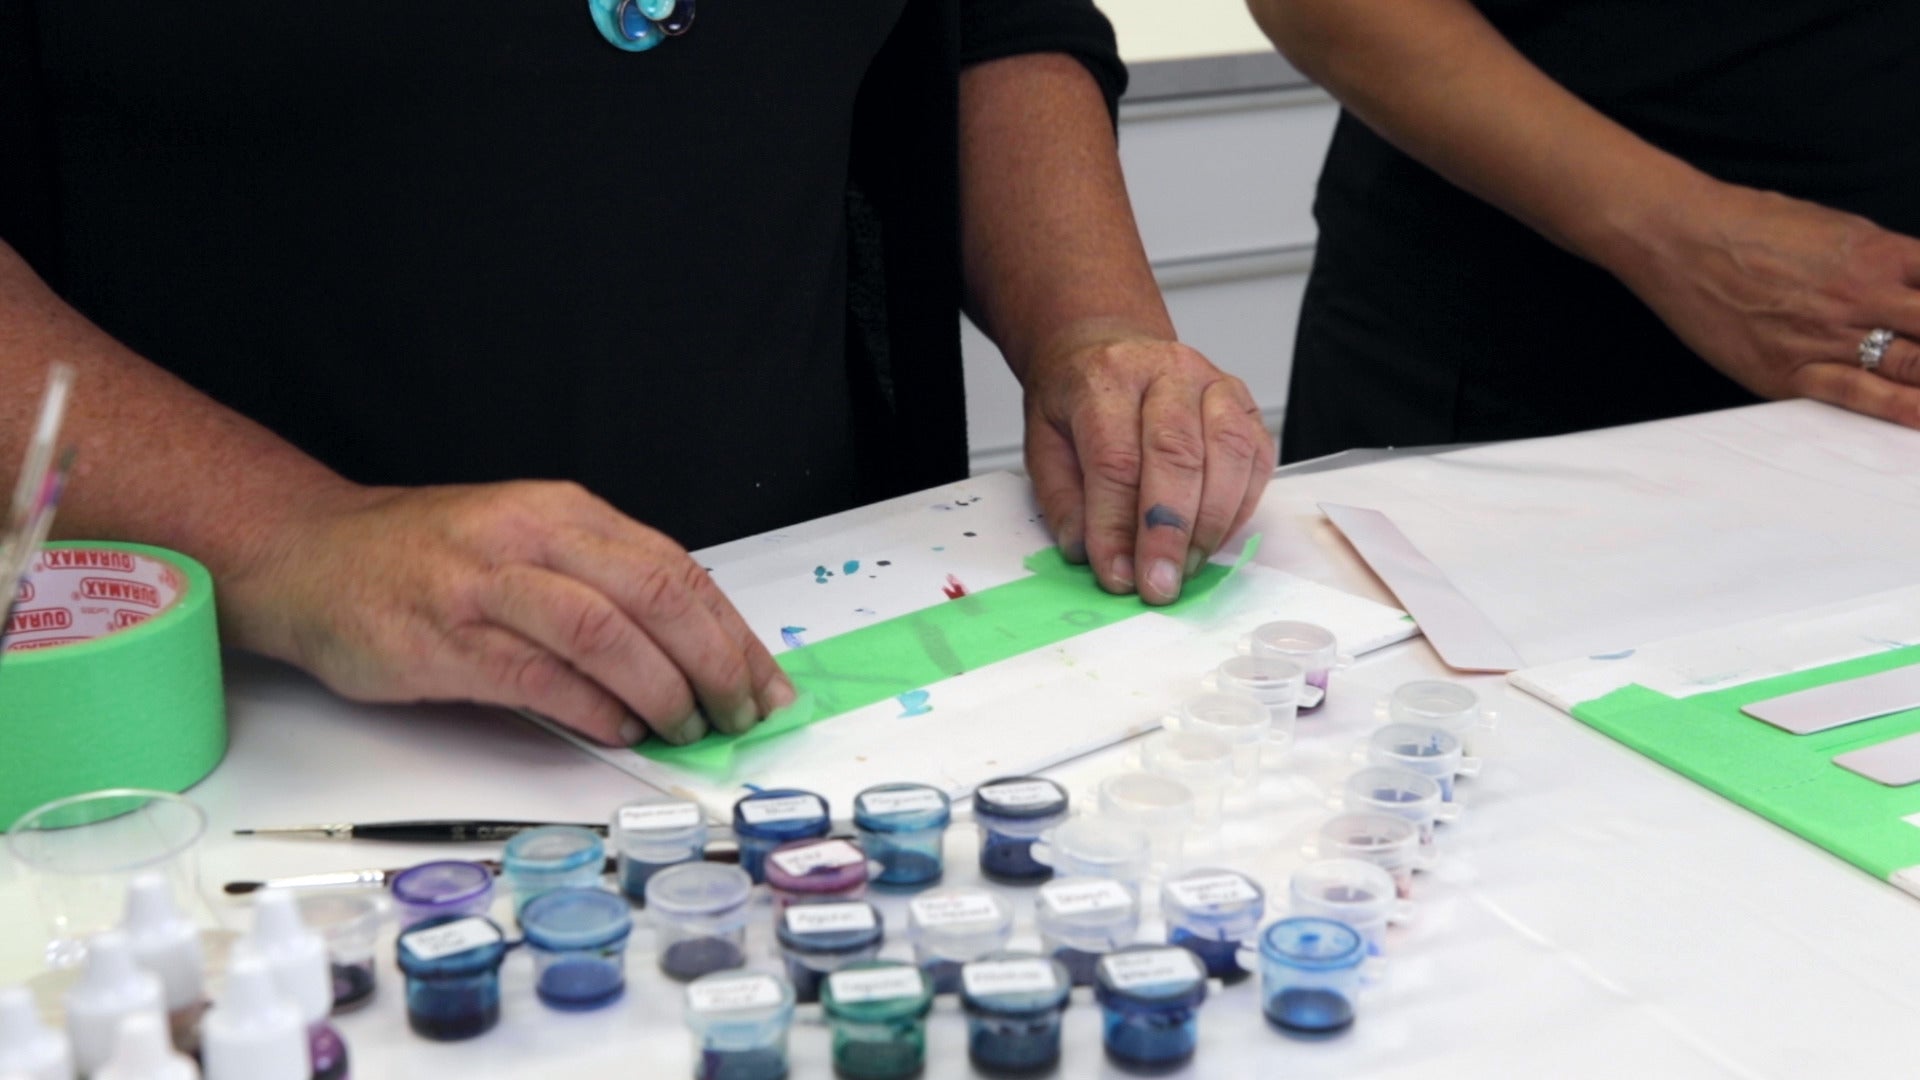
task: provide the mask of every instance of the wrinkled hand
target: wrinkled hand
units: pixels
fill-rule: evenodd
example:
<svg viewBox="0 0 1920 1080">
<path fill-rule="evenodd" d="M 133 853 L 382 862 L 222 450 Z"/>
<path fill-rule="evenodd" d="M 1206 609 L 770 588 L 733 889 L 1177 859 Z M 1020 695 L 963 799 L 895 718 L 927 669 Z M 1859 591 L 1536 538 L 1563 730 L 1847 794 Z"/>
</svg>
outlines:
<svg viewBox="0 0 1920 1080">
<path fill-rule="evenodd" d="M 1679 203 L 1682 224 L 1646 240 L 1641 254 L 1612 269 L 1697 353 L 1746 388 L 1768 398 L 1809 397 L 1911 427 L 1920 427 L 1920 260 L 1920 241 L 1880 228 L 1868 220 L 1784 196 L 1715 182 L 1700 197 Z M 1880 326 L 1899 334 L 1875 375 L 1860 367 L 1857 350 L 1863 337 Z"/>
<path fill-rule="evenodd" d="M 238 575 L 223 594 L 243 643 L 301 665 L 346 697 L 378 701 L 466 700 L 530 709 L 611 746 L 633 744 L 652 732 L 678 745 L 701 738 L 709 728 L 738 733 L 794 698 L 793 687 L 702 567 L 665 536 L 629 519 L 573 483 L 520 482 L 490 485 L 404 489 L 354 489 L 302 512 L 298 528 L 266 545 L 258 568 Z"/>
<path fill-rule="evenodd" d="M 1182 585 L 1252 515 L 1275 464 L 1276 451 L 1247 387 L 1183 344 L 1149 337 L 1127 336 L 1064 347 L 1026 369 L 1026 462 L 1049 525 L 1069 560 L 1090 563 L 1103 587 L 1115 593 L 1137 592 L 1148 603 L 1165 604 L 1178 598 Z"/>
</svg>

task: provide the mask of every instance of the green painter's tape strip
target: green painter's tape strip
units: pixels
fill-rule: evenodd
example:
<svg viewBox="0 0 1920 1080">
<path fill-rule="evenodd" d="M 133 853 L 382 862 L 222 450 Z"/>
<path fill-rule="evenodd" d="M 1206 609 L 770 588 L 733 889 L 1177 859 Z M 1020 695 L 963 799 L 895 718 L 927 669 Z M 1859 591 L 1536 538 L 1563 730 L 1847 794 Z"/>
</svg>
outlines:
<svg viewBox="0 0 1920 1080">
<path fill-rule="evenodd" d="M 1920 785 L 1898 788 L 1885 786 L 1831 764 L 1837 754 L 1920 731 L 1920 710 L 1912 710 L 1800 737 L 1741 714 L 1740 707 L 1757 701 L 1920 663 L 1920 647 L 1906 647 L 1679 700 L 1635 684 L 1574 707 L 1572 715 L 1619 741 L 1883 879 L 1895 871 L 1920 864 L 1920 828 L 1901 819 L 1920 812 Z"/>
<path fill-rule="evenodd" d="M 227 734 L 212 578 L 198 561 L 157 548 L 125 543 L 75 541 L 50 544 L 39 558 L 18 603 L 8 642 L 36 646 L 0 655 L 0 826 L 10 825 L 28 810 L 54 799 L 105 788 L 132 787 L 182 791 L 207 775 L 226 752 Z"/>
<path fill-rule="evenodd" d="M 736 751 L 817 722 L 924 688 L 931 684 L 1149 612 L 1192 616 L 1200 614 L 1216 589 L 1255 556 L 1260 537 L 1251 537 L 1233 566 L 1209 564 L 1187 583 L 1177 603 L 1151 608 L 1132 595 L 1116 596 L 1101 589 L 1090 568 L 1067 563 L 1057 549 L 1049 548 L 1025 559 L 1027 577 L 783 653 L 777 659 L 800 693 L 799 701 L 741 736 L 712 735 L 690 746 L 676 747 L 655 741 L 639 745 L 634 751 L 654 760 L 708 775 L 726 775 Z"/>
</svg>

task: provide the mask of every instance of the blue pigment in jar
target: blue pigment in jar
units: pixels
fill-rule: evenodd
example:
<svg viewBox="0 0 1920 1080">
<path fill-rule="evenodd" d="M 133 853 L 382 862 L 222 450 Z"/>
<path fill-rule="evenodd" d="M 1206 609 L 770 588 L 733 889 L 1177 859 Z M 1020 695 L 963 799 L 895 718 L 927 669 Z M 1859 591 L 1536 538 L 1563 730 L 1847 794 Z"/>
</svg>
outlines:
<svg viewBox="0 0 1920 1080">
<path fill-rule="evenodd" d="M 609 838 L 617 858 L 620 889 L 633 903 L 644 903 L 645 884 L 652 875 L 665 867 L 702 859 L 707 840 L 707 824 L 698 804 L 683 799 L 653 798 L 630 802 L 620 807 L 612 817 Z"/>
<path fill-rule="evenodd" d="M 629 906 L 623 896 L 597 888 L 573 888 L 550 891 L 533 900 L 520 912 L 520 924 L 534 963 L 537 996 L 549 1007 L 565 1011 L 586 1011 L 606 1005 L 621 996 L 625 986 L 624 968 L 625 950 L 633 926 Z"/>
<path fill-rule="evenodd" d="M 752 793 L 736 802 L 733 813 L 733 827 L 739 846 L 740 865 L 757 885 L 764 880 L 764 861 L 773 849 L 788 842 L 827 836 L 832 828 L 828 802 L 819 795 L 796 789 L 771 789 Z"/>
<path fill-rule="evenodd" d="M 1241 953 L 1255 934 L 1267 908 L 1263 889 L 1246 875 L 1229 870 L 1199 868 L 1164 882 L 1161 892 L 1161 909 L 1168 928 L 1168 944 L 1186 948 L 1200 958 L 1209 976 L 1235 982 L 1250 973 L 1241 965 Z"/>
<path fill-rule="evenodd" d="M 430 918 L 402 932 L 396 944 L 397 965 L 404 976 L 409 1026 L 419 1035 L 441 1042 L 472 1038 L 493 1028 L 500 1016 L 499 969 L 507 949 L 499 926 L 482 916 L 449 915 Z"/>
<path fill-rule="evenodd" d="M 685 995 L 685 1019 L 693 1038 L 694 1080 L 781 1080 L 788 1075 L 787 1043 L 795 1002 L 794 990 L 780 977 L 761 973 L 723 972 L 703 976 L 688 985 Z"/>
<path fill-rule="evenodd" d="M 1109 1060 L 1124 1068 L 1155 1071 L 1177 1067 L 1191 1058 L 1197 1043 L 1199 1007 L 1207 995 L 1206 974 L 1198 958 L 1184 949 L 1166 946 L 1136 946 L 1102 958 L 1096 969 L 1095 994 L 1103 1009 L 1103 1040 Z"/>
<path fill-rule="evenodd" d="M 685 982 L 716 971 L 740 967 L 745 961 L 744 945 L 747 916 L 753 885 L 746 872 L 737 866 L 697 862 L 670 867 L 653 875 L 646 887 L 646 909 L 656 928 L 657 961 L 662 973 Z"/>
<path fill-rule="evenodd" d="M 402 930 L 429 919 L 445 916 L 486 915 L 491 908 L 495 887 L 494 875 L 487 867 L 475 862 L 459 861 L 435 861 L 414 866 L 394 876 L 389 887 L 396 906 L 399 925 Z"/>
<path fill-rule="evenodd" d="M 507 842 L 503 859 L 503 875 L 513 891 L 516 917 L 530 901 L 547 892 L 560 888 L 593 887 L 599 884 L 604 872 L 605 846 L 603 839 L 592 830 L 576 826 L 556 825 L 536 828 L 517 834 Z"/>
<path fill-rule="evenodd" d="M 925 1062 L 925 1020 L 933 1001 L 932 986 L 918 967 L 893 961 L 866 961 L 843 969 L 827 977 L 821 995 L 824 1014 L 832 1028 L 832 1058 L 836 1074 L 846 1080 L 902 1080 L 920 1074 Z"/>
<path fill-rule="evenodd" d="M 776 936 L 797 1001 L 808 1003 L 817 1001 L 823 978 L 854 963 L 877 958 L 884 936 L 884 922 L 876 907 L 864 901 L 792 905 L 776 915 Z"/>
<path fill-rule="evenodd" d="M 943 873 L 943 847 L 945 832 L 952 817 L 949 797 L 937 788 L 922 784 L 900 783 L 870 787 L 855 797 L 854 825 L 863 848 L 882 868 L 874 879 L 879 884 L 903 887 L 921 887 L 939 880 Z"/>
<path fill-rule="evenodd" d="M 1070 976 L 1060 963 L 1037 955 L 1001 952 L 967 963 L 962 970 L 960 993 L 962 1006 L 968 1019 L 970 1061 L 981 1072 L 1003 1076 L 1043 1072 L 1057 1063 L 1061 1052 L 1061 1021 L 1072 987 Z"/>
<path fill-rule="evenodd" d="M 1278 1028 L 1293 1034 L 1330 1035 L 1344 1030 L 1354 1022 L 1354 1005 L 1360 988 L 1362 966 L 1369 955 L 1365 939 L 1357 930 L 1340 922 L 1315 916 L 1283 919 L 1267 927 L 1261 938 L 1262 1001 L 1266 1018 Z"/>
<path fill-rule="evenodd" d="M 1032 847 L 1041 834 L 1066 819 L 1069 799 L 1066 790 L 1051 780 L 1037 777 L 1018 777 L 993 780 L 977 789 L 973 798 L 975 819 L 980 833 L 980 870 L 991 879 L 1015 883 L 1028 883 L 1051 878 L 1052 868 L 1033 859 Z"/>
<path fill-rule="evenodd" d="M 1036 919 L 1044 951 L 1066 967 L 1075 985 L 1093 985 L 1096 967 L 1102 956 L 1132 944 L 1137 938 L 1140 917 L 1138 900 L 1134 893 L 1119 882 L 1098 878 L 1061 878 L 1042 886 L 1035 902 Z"/>
<path fill-rule="evenodd" d="M 962 964 L 1005 949 L 1013 930 L 1014 919 L 1012 906 L 995 894 L 976 888 L 937 889 L 909 900 L 907 933 L 917 963 L 933 982 L 937 994 L 953 993 L 959 991 Z"/>
</svg>

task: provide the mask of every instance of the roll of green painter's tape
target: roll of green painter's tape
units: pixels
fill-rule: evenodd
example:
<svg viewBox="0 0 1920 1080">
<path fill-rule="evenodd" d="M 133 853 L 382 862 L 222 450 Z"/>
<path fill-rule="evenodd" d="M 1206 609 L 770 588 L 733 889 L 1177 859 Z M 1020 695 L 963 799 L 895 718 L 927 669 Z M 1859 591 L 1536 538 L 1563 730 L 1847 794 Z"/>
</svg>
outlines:
<svg viewBox="0 0 1920 1080">
<path fill-rule="evenodd" d="M 69 540 L 47 545 L 22 583 L 0 655 L 0 827 L 9 826 L 29 810 L 51 800 L 98 789 L 127 787 L 182 791 L 206 776 L 226 752 L 227 732 L 213 583 L 207 569 L 191 558 L 147 545 Z"/>
</svg>

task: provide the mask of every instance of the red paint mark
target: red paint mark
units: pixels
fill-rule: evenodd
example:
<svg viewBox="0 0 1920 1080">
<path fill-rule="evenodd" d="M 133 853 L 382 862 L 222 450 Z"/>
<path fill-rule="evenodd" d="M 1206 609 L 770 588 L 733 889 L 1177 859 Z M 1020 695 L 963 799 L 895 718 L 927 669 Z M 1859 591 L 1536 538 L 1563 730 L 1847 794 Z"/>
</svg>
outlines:
<svg viewBox="0 0 1920 1080">
<path fill-rule="evenodd" d="M 947 584 L 941 588 L 945 596 L 952 601 L 968 596 L 968 590 L 960 580 L 953 574 L 947 574 Z"/>
</svg>

